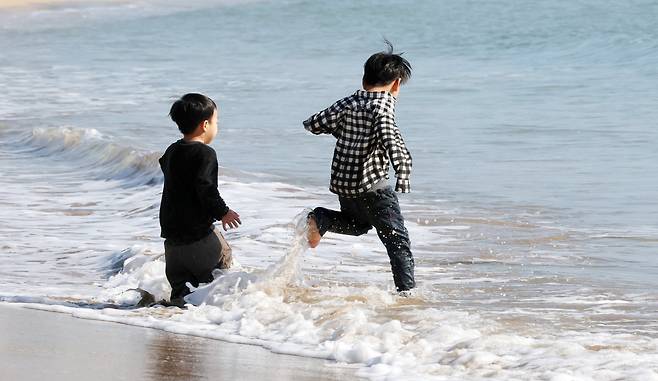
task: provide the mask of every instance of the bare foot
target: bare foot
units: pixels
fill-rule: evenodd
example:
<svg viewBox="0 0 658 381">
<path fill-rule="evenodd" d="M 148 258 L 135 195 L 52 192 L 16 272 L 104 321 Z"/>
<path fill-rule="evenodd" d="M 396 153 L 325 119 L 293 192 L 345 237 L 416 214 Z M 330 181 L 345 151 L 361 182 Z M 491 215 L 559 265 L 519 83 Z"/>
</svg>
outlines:
<svg viewBox="0 0 658 381">
<path fill-rule="evenodd" d="M 308 222 L 308 230 L 307 235 L 308 241 L 310 248 L 314 248 L 318 246 L 322 237 L 321 236 L 314 217 L 309 215 L 307 222 Z"/>
</svg>

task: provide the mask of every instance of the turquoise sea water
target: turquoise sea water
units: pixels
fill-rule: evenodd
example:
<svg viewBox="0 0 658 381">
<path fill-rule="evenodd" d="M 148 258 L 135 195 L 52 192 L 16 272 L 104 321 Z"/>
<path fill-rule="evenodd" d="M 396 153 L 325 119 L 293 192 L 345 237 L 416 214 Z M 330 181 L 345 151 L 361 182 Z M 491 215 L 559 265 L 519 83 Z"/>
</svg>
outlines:
<svg viewBox="0 0 658 381">
<path fill-rule="evenodd" d="M 362 62 L 373 52 L 383 49 L 382 36 L 390 38 L 414 65 L 414 79 L 404 88 L 398 106 L 398 123 L 414 156 L 413 192 L 406 200 L 431 203 L 435 199 L 448 200 L 452 208 L 500 210 L 511 218 L 539 210 L 555 225 L 591 236 L 618 237 L 590 243 L 587 254 L 633 258 L 635 271 L 656 270 L 656 255 L 652 243 L 656 242 L 657 181 L 656 83 L 657 39 L 654 23 L 658 10 L 656 4 L 641 1 L 626 3 L 588 1 L 548 3 L 484 2 L 325 2 L 281 1 L 199 5 L 195 8 L 145 2 L 126 5 L 52 9 L 20 15 L 3 14 L 0 65 L 4 88 L 1 109 L 5 125 L 93 128 L 145 149 L 160 150 L 178 135 L 165 116 L 170 102 L 184 91 L 205 92 L 220 102 L 222 134 L 216 143 L 224 167 L 274 175 L 296 184 L 324 185 L 327 181 L 332 139 L 312 139 L 300 127 L 300 120 L 359 88 Z M 655 282 L 655 277 L 644 273 L 646 281 Z"/>
<path fill-rule="evenodd" d="M 301 120 L 360 88 L 362 65 L 369 55 L 384 48 L 384 36 L 413 64 L 413 79 L 402 88 L 396 119 L 414 159 L 411 194 L 400 196 L 414 242 L 420 283 L 434 297 L 424 297 L 429 305 L 481 314 L 495 320 L 511 310 L 527 329 L 540 320 L 559 331 L 596 332 L 657 336 L 656 317 L 658 275 L 658 130 L 654 127 L 658 116 L 658 2 L 564 1 L 553 2 L 477 1 L 207 1 L 175 6 L 161 0 L 0 11 L 0 192 L 3 208 L 0 229 L 8 242 L 2 250 L 6 299 L 52 293 L 65 296 L 97 295 L 96 291 L 70 292 L 70 273 L 85 274 L 79 282 L 102 285 L 106 257 L 138 245 L 161 251 L 156 220 L 161 177 L 154 160 L 179 134 L 166 115 L 171 102 L 186 91 L 205 92 L 220 105 L 220 135 L 212 146 L 218 151 L 228 203 L 246 217 L 243 232 L 232 233 L 245 265 L 257 268 L 260 260 L 282 246 L 274 226 L 289 220 L 298 206 L 338 206 L 327 190 L 333 139 L 313 137 L 302 129 Z M 373 271 L 378 282 L 389 282 L 386 259 L 374 236 L 362 241 L 338 238 L 306 266 L 306 274 L 333 284 L 369 284 L 357 256 L 326 270 L 321 265 L 351 253 L 373 252 L 382 265 Z M 59 258 L 55 272 L 43 255 Z M 655 341 L 639 352 L 655 354 Z M 43 274 L 37 282 L 25 274 Z"/>
</svg>

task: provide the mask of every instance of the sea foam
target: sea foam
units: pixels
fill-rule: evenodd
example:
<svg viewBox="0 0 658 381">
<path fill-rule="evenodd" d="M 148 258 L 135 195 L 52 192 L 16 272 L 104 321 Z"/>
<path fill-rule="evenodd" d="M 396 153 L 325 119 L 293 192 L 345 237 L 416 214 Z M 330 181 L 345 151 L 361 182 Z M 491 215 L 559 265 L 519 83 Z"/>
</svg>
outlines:
<svg viewBox="0 0 658 381">
<path fill-rule="evenodd" d="M 360 364 L 359 375 L 372 379 L 432 380 L 509 379 L 581 380 L 657 380 L 658 376 L 654 365 L 658 363 L 658 340 L 617 334 L 573 332 L 552 332 L 537 336 L 527 336 L 508 331 L 497 322 L 469 312 L 437 307 L 422 292 L 412 299 L 402 298 L 376 287 L 352 287 L 328 284 L 306 285 L 300 270 L 305 255 L 309 255 L 303 228 L 306 212 L 302 212 L 288 226 L 290 238 L 288 249 L 280 260 L 262 270 L 239 268 L 224 272 L 217 272 L 213 282 L 198 288 L 186 298 L 189 308 L 185 311 L 157 308 L 130 311 L 101 311 L 83 316 L 127 323 L 241 343 L 257 344 L 278 353 L 317 357 L 348 364 Z M 128 287 L 166 284 L 165 279 L 152 276 L 162 271 L 161 257 L 139 253 L 127 261 L 123 271 L 111 278 L 105 286 L 109 293 Z"/>
</svg>

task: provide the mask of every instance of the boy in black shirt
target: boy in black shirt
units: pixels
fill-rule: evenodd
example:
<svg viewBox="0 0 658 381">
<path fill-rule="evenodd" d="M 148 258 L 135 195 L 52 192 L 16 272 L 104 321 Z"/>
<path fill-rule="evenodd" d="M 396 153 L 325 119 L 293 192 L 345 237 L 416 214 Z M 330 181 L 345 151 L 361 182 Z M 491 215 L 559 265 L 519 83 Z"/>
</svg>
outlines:
<svg viewBox="0 0 658 381">
<path fill-rule="evenodd" d="M 166 276 L 172 288 L 170 300 L 173 305 L 184 305 L 183 297 L 190 293 L 187 282 L 196 287 L 201 283 L 207 283 L 213 281 L 212 270 L 217 269 L 225 269 L 231 266 L 231 255 L 229 247 L 219 231 L 215 230 L 213 222 L 217 220 L 221 221 L 224 229 L 238 227 L 241 223 L 239 215 L 228 207 L 217 190 L 218 165 L 215 150 L 208 145 L 217 135 L 218 110 L 213 100 L 201 94 L 190 93 L 185 95 L 172 105 L 169 115 L 178 126 L 183 138 L 170 145 L 159 161 L 164 175 L 164 184 L 159 216 L 161 228 L 161 235 L 165 240 Z"/>
</svg>

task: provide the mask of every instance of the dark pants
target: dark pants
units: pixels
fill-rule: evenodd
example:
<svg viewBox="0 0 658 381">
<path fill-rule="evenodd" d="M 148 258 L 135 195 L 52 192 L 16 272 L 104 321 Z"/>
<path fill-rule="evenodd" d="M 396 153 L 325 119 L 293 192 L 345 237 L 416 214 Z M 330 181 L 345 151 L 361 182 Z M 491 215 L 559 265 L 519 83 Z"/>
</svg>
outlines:
<svg viewBox="0 0 658 381">
<path fill-rule="evenodd" d="M 174 245 L 165 240 L 165 248 L 166 276 L 172 288 L 170 300 L 174 302 L 181 302 L 183 297 L 191 292 L 186 285 L 187 281 L 195 287 L 198 287 L 200 283 L 208 283 L 214 280 L 212 273 L 214 269 L 225 269 L 230 267 L 232 259 L 230 248 L 222 236 L 217 230 L 213 230 L 209 235 L 195 242 L 181 245 Z"/>
<path fill-rule="evenodd" d="M 314 209 L 312 213 L 317 223 L 320 234 L 324 235 L 327 231 L 342 234 L 358 236 L 366 233 L 374 226 L 380 239 L 386 248 L 389 257 L 395 285 L 398 291 L 408 290 L 415 287 L 414 272 L 414 260 L 410 248 L 410 242 L 408 232 L 404 225 L 404 221 L 399 206 L 398 199 L 392 188 L 389 187 L 366 193 L 356 198 L 339 197 L 340 207 L 340 212 L 319 207 Z"/>
</svg>

